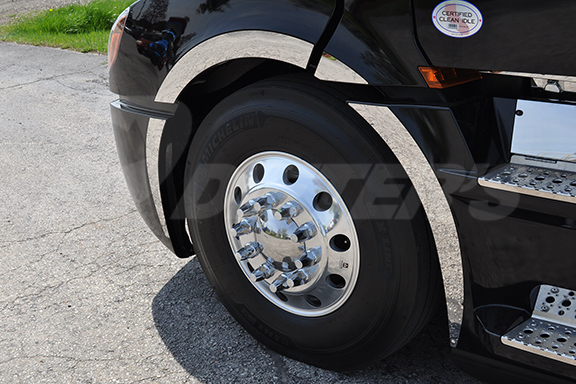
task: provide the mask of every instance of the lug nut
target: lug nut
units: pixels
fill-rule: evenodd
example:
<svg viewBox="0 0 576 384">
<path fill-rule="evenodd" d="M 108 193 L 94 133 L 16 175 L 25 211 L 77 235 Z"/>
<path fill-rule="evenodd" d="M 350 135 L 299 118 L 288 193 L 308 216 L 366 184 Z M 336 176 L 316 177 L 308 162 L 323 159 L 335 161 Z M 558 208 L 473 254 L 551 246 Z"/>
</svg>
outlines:
<svg viewBox="0 0 576 384">
<path fill-rule="evenodd" d="M 292 281 L 294 286 L 299 286 L 297 285 L 305 284 L 309 281 L 310 277 L 314 272 L 316 268 L 314 267 L 309 267 L 307 268 L 299 269 L 295 271 L 289 276 L 289 280 Z"/>
<path fill-rule="evenodd" d="M 247 217 L 252 216 L 256 214 L 261 210 L 261 206 L 256 200 L 252 199 L 246 203 L 241 206 L 238 210 L 237 213 L 239 217 Z"/>
<path fill-rule="evenodd" d="M 274 214 L 274 216 L 277 220 L 290 219 L 294 218 L 300 214 L 303 210 L 301 205 L 295 201 L 290 201 L 277 210 Z"/>
<path fill-rule="evenodd" d="M 232 235 L 236 237 L 237 238 L 239 238 L 239 236 L 248 234 L 254 231 L 255 229 L 256 222 L 256 218 L 254 217 L 250 217 L 241 220 L 240 223 L 236 224 L 232 229 Z"/>
<path fill-rule="evenodd" d="M 251 273 L 250 277 L 251 281 L 255 282 L 263 280 L 273 276 L 275 270 L 273 266 L 269 261 L 266 262 L 261 265 Z"/>
<path fill-rule="evenodd" d="M 263 249 L 263 246 L 258 242 L 253 241 L 247 244 L 236 252 L 235 256 L 241 260 L 241 261 L 245 261 L 246 260 L 254 257 L 261 253 Z"/>
<path fill-rule="evenodd" d="M 310 239 L 314 237 L 317 233 L 316 227 L 313 222 L 307 222 L 295 230 L 295 232 L 289 238 L 294 242 L 299 243 Z"/>
<path fill-rule="evenodd" d="M 317 264 L 321 260 L 322 251 L 321 247 L 315 247 L 310 249 L 309 249 L 304 253 L 294 260 L 295 267 L 299 269 L 305 266 Z"/>
<path fill-rule="evenodd" d="M 294 281 L 290 279 L 289 275 L 285 273 L 283 273 L 277 278 L 275 280 L 272 284 L 270 284 L 269 288 L 272 293 L 275 293 L 281 290 L 293 287 L 294 285 Z"/>
<path fill-rule="evenodd" d="M 269 192 L 264 195 L 254 200 L 256 200 L 256 201 L 261 207 L 260 211 L 275 208 L 281 201 L 284 197 L 284 194 L 280 192 Z"/>
</svg>

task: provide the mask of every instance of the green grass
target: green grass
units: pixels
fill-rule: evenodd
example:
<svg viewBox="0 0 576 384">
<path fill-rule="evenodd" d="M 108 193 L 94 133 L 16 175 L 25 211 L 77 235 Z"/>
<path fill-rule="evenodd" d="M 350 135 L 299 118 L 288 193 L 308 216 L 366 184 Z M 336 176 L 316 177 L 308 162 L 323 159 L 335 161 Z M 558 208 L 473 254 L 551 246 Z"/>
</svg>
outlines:
<svg viewBox="0 0 576 384">
<path fill-rule="evenodd" d="M 14 22 L 0 27 L 0 40 L 25 44 L 49 46 L 86 52 L 93 52 L 107 53 L 107 43 L 110 29 L 117 16 L 134 1 L 132 0 L 96 0 L 82 5 L 76 4 L 55 9 L 38 12 L 28 15 L 15 17 Z"/>
</svg>

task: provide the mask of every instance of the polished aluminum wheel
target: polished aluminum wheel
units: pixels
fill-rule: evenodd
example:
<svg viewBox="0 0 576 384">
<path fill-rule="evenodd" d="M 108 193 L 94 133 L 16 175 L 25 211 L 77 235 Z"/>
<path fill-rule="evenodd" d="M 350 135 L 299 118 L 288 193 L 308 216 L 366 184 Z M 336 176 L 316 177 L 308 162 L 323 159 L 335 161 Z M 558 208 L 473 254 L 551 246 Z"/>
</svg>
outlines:
<svg viewBox="0 0 576 384">
<path fill-rule="evenodd" d="M 288 312 L 309 317 L 325 315 L 338 309 L 348 298 L 354 289 L 359 269 L 359 247 L 357 235 L 351 215 L 339 193 L 322 173 L 305 161 L 289 154 L 278 152 L 264 152 L 248 158 L 234 172 L 227 187 L 224 205 L 224 217 L 228 235 L 228 240 L 239 266 L 254 287 L 271 302 Z"/>
</svg>

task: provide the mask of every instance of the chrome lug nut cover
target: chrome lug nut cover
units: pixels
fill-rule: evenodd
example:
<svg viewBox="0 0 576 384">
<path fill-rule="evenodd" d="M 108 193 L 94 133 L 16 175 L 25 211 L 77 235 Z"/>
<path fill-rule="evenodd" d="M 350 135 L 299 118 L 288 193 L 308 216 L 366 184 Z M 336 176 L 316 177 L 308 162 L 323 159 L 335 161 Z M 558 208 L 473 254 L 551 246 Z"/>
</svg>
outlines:
<svg viewBox="0 0 576 384">
<path fill-rule="evenodd" d="M 261 205 L 257 202 L 254 200 L 250 200 L 239 208 L 237 213 L 239 217 L 248 217 L 257 214 L 261 209 Z"/>
<path fill-rule="evenodd" d="M 306 250 L 306 252 L 301 255 L 294 261 L 297 268 L 301 268 L 311 264 L 315 264 L 319 262 L 321 258 L 322 251 L 321 247 L 315 247 L 310 249 Z"/>
<path fill-rule="evenodd" d="M 239 266 L 251 284 L 271 302 L 282 309 L 294 314 L 311 317 L 324 315 L 333 312 L 346 302 L 353 290 L 357 280 L 360 260 L 357 233 L 350 213 L 340 194 L 327 178 L 313 166 L 298 157 L 280 152 L 263 152 L 249 158 L 239 165 L 232 175 L 225 192 L 224 211 L 224 223 L 227 229 L 229 244 Z M 334 244 L 345 244 L 344 248 Z"/>
<path fill-rule="evenodd" d="M 236 257 L 243 261 L 254 257 L 261 253 L 262 249 L 262 245 L 260 243 L 256 242 L 250 242 L 236 252 Z"/>
<path fill-rule="evenodd" d="M 271 260 L 268 260 L 267 262 L 261 265 L 255 270 L 251 273 L 250 278 L 251 281 L 254 282 L 260 281 L 264 279 L 268 278 L 274 275 L 275 269 L 272 264 Z"/>
<path fill-rule="evenodd" d="M 300 214 L 304 209 L 295 201 L 290 201 L 279 209 L 275 211 L 274 215 L 277 220 L 287 219 L 290 220 L 294 218 Z"/>
<path fill-rule="evenodd" d="M 312 239 L 317 233 L 317 229 L 313 222 L 308 222 L 298 228 L 290 237 L 291 240 L 296 243 L 300 243 L 304 241 Z"/>
<path fill-rule="evenodd" d="M 255 217 L 251 217 L 246 219 L 242 219 L 239 223 L 232 226 L 232 229 L 230 233 L 237 238 L 241 237 L 240 236 L 249 234 L 253 232 L 256 228 L 255 228 L 257 224 L 257 220 Z"/>
</svg>

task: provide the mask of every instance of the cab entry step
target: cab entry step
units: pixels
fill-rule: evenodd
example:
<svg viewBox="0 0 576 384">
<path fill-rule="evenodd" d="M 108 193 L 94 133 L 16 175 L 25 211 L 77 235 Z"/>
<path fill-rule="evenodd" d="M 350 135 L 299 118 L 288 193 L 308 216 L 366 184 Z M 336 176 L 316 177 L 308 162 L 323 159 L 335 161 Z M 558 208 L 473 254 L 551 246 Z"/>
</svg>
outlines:
<svg viewBox="0 0 576 384">
<path fill-rule="evenodd" d="M 555 162 L 551 162 L 551 167 L 537 166 L 526 164 L 518 164 L 512 163 L 506 164 L 478 179 L 478 183 L 484 187 L 502 190 L 544 198 L 568 202 L 572 203 L 576 203 L 576 172 L 553 168 Z"/>
<path fill-rule="evenodd" d="M 517 326 L 501 337 L 501 342 L 506 345 L 576 366 L 576 291 L 545 285 L 541 285 L 531 318 Z"/>
</svg>

